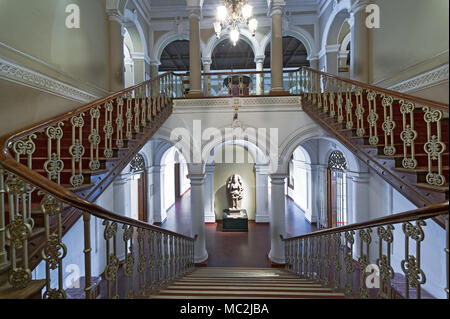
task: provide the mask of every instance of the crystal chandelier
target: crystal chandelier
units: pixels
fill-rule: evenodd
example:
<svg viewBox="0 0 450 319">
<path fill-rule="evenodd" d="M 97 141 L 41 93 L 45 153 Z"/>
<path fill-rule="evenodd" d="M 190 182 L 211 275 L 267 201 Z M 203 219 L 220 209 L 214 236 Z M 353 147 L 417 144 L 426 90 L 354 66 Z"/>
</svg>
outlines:
<svg viewBox="0 0 450 319">
<path fill-rule="evenodd" d="M 248 4 L 248 0 L 222 0 L 223 5 L 219 6 L 217 9 L 217 20 L 214 24 L 214 29 L 218 40 L 223 29 L 230 29 L 230 38 L 234 46 L 235 46 L 240 36 L 239 25 L 243 24 L 247 25 L 252 35 L 255 36 L 256 31 L 258 22 L 255 18 L 252 18 L 252 12 L 253 8 Z"/>
</svg>

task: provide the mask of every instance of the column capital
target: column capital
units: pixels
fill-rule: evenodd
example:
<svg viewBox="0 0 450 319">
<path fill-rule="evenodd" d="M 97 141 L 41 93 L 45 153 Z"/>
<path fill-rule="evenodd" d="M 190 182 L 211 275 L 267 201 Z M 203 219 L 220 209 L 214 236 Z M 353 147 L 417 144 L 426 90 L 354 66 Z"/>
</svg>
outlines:
<svg viewBox="0 0 450 319">
<path fill-rule="evenodd" d="M 206 164 L 205 167 L 205 171 L 207 174 L 210 173 L 214 173 L 215 169 L 215 165 L 213 164 Z"/>
<path fill-rule="evenodd" d="M 284 174 L 270 174 L 271 182 L 272 184 L 281 185 L 285 184 L 285 180 L 287 176 Z"/>
<path fill-rule="evenodd" d="M 149 65 L 150 63 L 150 67 L 151 66 L 157 67 L 161 65 L 161 62 L 159 60 L 155 60 L 151 59 Z"/>
<path fill-rule="evenodd" d="M 271 16 L 275 14 L 283 14 L 283 12 L 285 5 L 286 4 L 284 0 L 269 0 L 268 3 L 269 11 L 269 15 Z"/>
<path fill-rule="evenodd" d="M 197 18 L 197 19 L 201 20 L 202 16 L 202 7 L 200 6 L 187 6 L 187 10 L 189 14 L 189 19 L 193 18 Z"/>
<path fill-rule="evenodd" d="M 200 186 L 204 184 L 205 178 L 205 174 L 190 174 L 186 176 L 191 181 L 191 185 L 193 185 Z"/>
<path fill-rule="evenodd" d="M 259 174 L 265 175 L 269 175 L 271 170 L 269 165 L 261 165 L 255 164 L 255 172 Z"/>
<path fill-rule="evenodd" d="M 254 61 L 256 63 L 264 63 L 265 57 L 265 55 L 256 55 Z"/>
<path fill-rule="evenodd" d="M 353 172 L 347 171 L 346 174 L 349 178 L 353 180 L 353 182 L 358 183 L 369 183 L 370 181 L 370 174 L 366 172 Z"/>
<path fill-rule="evenodd" d="M 309 55 L 307 58 L 307 60 L 311 62 L 312 61 L 314 61 L 319 60 L 319 56 L 316 54 L 311 54 L 313 55 Z"/>
<path fill-rule="evenodd" d="M 212 60 L 211 57 L 202 57 L 202 61 L 203 65 L 207 64 L 211 65 L 212 64 Z"/>
<path fill-rule="evenodd" d="M 115 21 L 122 25 L 125 23 L 123 14 L 120 11 L 116 9 L 107 9 L 106 12 L 107 18 L 108 16 L 109 21 Z"/>
<path fill-rule="evenodd" d="M 340 44 L 336 44 L 332 45 L 327 45 L 326 48 L 326 53 L 335 53 L 339 52 L 340 48 Z"/>
</svg>

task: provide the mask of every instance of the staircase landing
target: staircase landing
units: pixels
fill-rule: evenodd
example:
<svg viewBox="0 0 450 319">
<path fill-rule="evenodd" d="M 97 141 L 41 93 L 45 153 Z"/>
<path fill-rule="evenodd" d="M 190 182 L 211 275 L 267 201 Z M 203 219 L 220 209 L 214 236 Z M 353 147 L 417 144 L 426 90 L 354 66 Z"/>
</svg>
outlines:
<svg viewBox="0 0 450 319">
<path fill-rule="evenodd" d="M 325 288 L 321 285 L 310 280 L 302 279 L 282 269 L 260 268 L 226 267 L 207 267 L 195 269 L 195 271 L 172 283 L 160 291 L 158 295 L 152 297 L 152 299 L 345 299 L 344 294 L 335 292 L 331 289 Z"/>
</svg>

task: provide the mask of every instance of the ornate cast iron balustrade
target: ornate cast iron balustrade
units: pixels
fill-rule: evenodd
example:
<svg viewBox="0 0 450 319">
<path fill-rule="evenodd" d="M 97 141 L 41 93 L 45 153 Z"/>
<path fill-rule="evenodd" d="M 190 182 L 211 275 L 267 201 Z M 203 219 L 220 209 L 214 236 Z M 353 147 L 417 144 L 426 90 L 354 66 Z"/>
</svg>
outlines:
<svg viewBox="0 0 450 319">
<path fill-rule="evenodd" d="M 448 105 L 422 99 L 335 76 L 308 68 L 302 68 L 296 72 L 300 72 L 300 91 L 306 100 L 313 102 L 320 112 L 331 118 L 336 118 L 337 122 L 345 124 L 346 129 L 355 131 L 355 136 L 367 139 L 369 146 L 378 147 L 380 155 L 401 162 L 399 169 L 413 173 L 426 173 L 423 179 L 419 178 L 418 184 L 430 189 L 448 193 L 449 169 L 449 137 L 448 133 L 449 121 L 449 110 Z"/>
<path fill-rule="evenodd" d="M 446 260 L 446 281 L 441 285 L 449 298 L 449 206 L 447 202 L 367 222 L 314 232 L 306 235 L 285 239 L 281 236 L 285 244 L 286 266 L 287 270 L 302 277 L 316 280 L 326 287 L 331 287 L 338 291 L 343 291 L 347 297 L 364 299 L 373 298 L 385 299 L 398 298 L 423 298 L 422 289 L 429 275 L 420 267 L 423 260 L 422 251 L 426 230 L 434 217 L 445 216 L 447 241 L 445 250 L 437 252 L 436 256 L 441 254 Z M 393 288 L 394 267 L 404 276 L 404 296 Z M 401 256 L 399 264 L 394 265 L 392 258 L 394 243 L 399 243 L 395 247 L 404 247 L 403 251 L 398 250 L 394 252 L 397 256 Z M 374 276 L 374 272 L 378 272 L 378 277 Z"/>
<path fill-rule="evenodd" d="M 93 285 L 91 275 L 91 217 L 97 217 L 103 221 L 106 265 L 104 272 L 105 298 L 133 298 L 139 296 L 148 296 L 166 283 L 192 270 L 194 265 L 193 259 L 194 239 L 115 214 L 93 204 L 78 196 L 73 192 L 94 186 L 95 182 L 91 177 L 104 171 L 108 174 L 129 162 L 134 154 L 129 143 L 137 139 L 138 134 L 146 136 L 145 130 L 155 132 L 166 117 L 170 114 L 172 99 L 181 95 L 181 77 L 168 73 L 156 78 L 101 99 L 73 111 L 36 125 L 22 131 L 1 138 L 0 171 L 0 271 L 7 274 L 8 285 L 17 291 L 25 289 L 33 283 L 31 259 L 30 241 L 36 233 L 36 216 L 43 220 L 43 243 L 38 252 L 45 263 L 45 277 L 44 298 L 68 298 L 63 279 L 63 263 L 67 256 L 84 253 L 84 298 L 93 298 Z M 65 222 L 77 214 L 83 216 L 84 232 L 84 251 L 69 251 L 63 240 Z M 124 266 L 120 267 L 118 251 L 119 247 L 125 250 Z M 102 165 L 110 159 L 120 162 L 106 169 Z"/>
</svg>

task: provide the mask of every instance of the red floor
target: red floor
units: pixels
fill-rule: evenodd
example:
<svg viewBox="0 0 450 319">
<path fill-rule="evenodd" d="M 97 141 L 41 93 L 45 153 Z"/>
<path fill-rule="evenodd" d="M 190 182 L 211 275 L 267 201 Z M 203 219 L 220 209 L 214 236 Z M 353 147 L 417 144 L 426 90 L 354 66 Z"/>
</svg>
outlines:
<svg viewBox="0 0 450 319">
<path fill-rule="evenodd" d="M 221 232 L 221 223 L 209 224 L 206 225 L 206 244 L 209 257 L 206 265 L 212 267 L 270 267 L 270 262 L 267 256 L 270 250 L 270 240 L 269 236 L 270 228 L 269 224 L 259 224 L 251 221 L 249 224 L 249 229 L 248 233 L 233 233 Z M 190 211 L 190 191 L 172 206 L 169 210 L 167 218 L 161 227 L 188 235 L 190 235 L 191 228 Z M 286 198 L 286 231 L 288 236 L 296 236 L 311 232 L 315 228 L 305 219 L 303 211 L 299 207 L 295 205 L 291 199 Z"/>
</svg>

